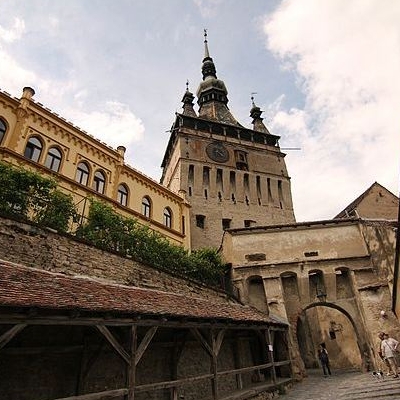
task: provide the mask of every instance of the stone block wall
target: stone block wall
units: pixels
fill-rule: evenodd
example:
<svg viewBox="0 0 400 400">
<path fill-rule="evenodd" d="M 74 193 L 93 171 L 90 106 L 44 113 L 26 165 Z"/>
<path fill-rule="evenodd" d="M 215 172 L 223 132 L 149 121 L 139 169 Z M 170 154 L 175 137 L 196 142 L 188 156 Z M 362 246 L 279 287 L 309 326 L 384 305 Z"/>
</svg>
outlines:
<svg viewBox="0 0 400 400">
<path fill-rule="evenodd" d="M 84 275 L 139 287 L 170 291 L 190 296 L 211 298 L 214 302 L 226 302 L 228 297 L 225 293 L 156 269 L 121 256 L 101 250 L 67 235 L 63 235 L 32 225 L 0 217 L 0 259 L 21 264 L 30 267 L 71 275 Z"/>
</svg>

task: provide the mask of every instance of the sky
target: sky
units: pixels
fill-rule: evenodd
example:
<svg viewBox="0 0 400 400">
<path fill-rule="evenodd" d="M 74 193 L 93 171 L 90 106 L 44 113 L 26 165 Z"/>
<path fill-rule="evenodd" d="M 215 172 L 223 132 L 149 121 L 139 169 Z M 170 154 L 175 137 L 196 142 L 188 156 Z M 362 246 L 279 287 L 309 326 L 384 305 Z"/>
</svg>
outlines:
<svg viewBox="0 0 400 400">
<path fill-rule="evenodd" d="M 243 126 L 251 127 L 250 110 L 252 92 L 256 103 L 264 112 L 264 121 L 271 133 L 279 135 L 291 181 L 295 215 L 298 222 L 331 219 L 376 181 L 398 196 L 399 192 L 400 98 L 400 2 L 395 0 L 130 0 L 0 0 L 0 89 L 20 98 L 24 85 L 35 89 L 34 99 L 112 147 L 125 146 L 127 163 L 158 182 L 161 176 L 161 163 L 175 112 L 180 112 L 187 79 L 194 94 L 201 80 L 201 65 L 204 54 L 203 29 L 207 28 L 209 49 L 217 69 L 217 76 L 227 85 L 230 111 Z"/>
</svg>

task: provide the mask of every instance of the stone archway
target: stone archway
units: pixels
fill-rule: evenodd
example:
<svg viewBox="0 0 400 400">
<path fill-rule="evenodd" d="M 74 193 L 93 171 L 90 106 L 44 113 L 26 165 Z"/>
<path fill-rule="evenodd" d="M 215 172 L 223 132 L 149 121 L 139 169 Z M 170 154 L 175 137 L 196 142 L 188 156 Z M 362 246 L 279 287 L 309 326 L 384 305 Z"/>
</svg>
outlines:
<svg viewBox="0 0 400 400">
<path fill-rule="evenodd" d="M 331 365 L 333 369 L 359 369 L 364 370 L 368 369 L 370 357 L 368 346 L 365 341 L 362 325 L 355 321 L 356 317 L 354 317 L 345 309 L 334 303 L 324 302 L 308 304 L 298 315 L 294 332 L 297 341 L 300 354 L 306 368 L 315 368 L 319 366 L 317 355 L 317 348 L 320 343 L 325 343 L 327 349 L 330 356 Z"/>
</svg>

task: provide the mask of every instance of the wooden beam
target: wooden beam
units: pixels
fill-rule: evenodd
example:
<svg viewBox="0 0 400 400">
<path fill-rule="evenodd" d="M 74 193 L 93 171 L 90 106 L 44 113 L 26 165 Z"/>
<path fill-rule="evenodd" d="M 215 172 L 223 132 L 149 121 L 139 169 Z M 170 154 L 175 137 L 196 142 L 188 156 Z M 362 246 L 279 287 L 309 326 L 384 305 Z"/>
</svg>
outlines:
<svg viewBox="0 0 400 400">
<path fill-rule="evenodd" d="M 196 338 L 197 338 L 200 343 L 209 355 L 211 358 L 213 355 L 213 350 L 200 332 L 197 328 L 192 328 L 191 331 L 195 337 Z"/>
<path fill-rule="evenodd" d="M 134 400 L 135 393 L 136 377 L 136 364 L 135 359 L 136 361 L 137 345 L 137 326 L 133 325 L 130 330 L 130 362 L 127 366 L 127 381 L 128 391 L 127 395 L 126 400 Z"/>
<path fill-rule="evenodd" d="M 177 380 L 178 376 L 178 364 L 181 356 L 183 352 L 188 334 L 186 329 L 183 334 L 183 335 L 178 333 L 174 335 L 174 345 L 172 351 L 172 356 L 170 362 L 171 380 Z M 178 388 L 175 386 L 170 388 L 170 400 L 178 400 Z"/>
<path fill-rule="evenodd" d="M 234 358 L 234 365 L 237 370 L 239 370 L 240 369 L 242 364 L 242 360 L 240 356 L 241 352 L 240 349 L 240 345 L 238 336 L 235 332 L 234 341 L 232 345 L 232 346 Z M 243 386 L 242 374 L 239 372 L 235 374 L 237 388 L 242 390 Z"/>
<path fill-rule="evenodd" d="M 272 368 L 273 364 L 271 363 L 265 363 L 267 364 L 262 364 L 248 367 L 244 367 L 232 370 L 218 372 L 218 376 L 229 375 L 237 374 L 239 373 L 246 372 L 250 372 L 255 370 L 262 369 Z M 289 363 L 289 361 L 285 361 L 281 363 Z"/>
<path fill-rule="evenodd" d="M 0 337 L 0 350 L 10 341 L 21 331 L 28 325 L 25 324 L 17 324 L 11 328 L 2 335 Z"/>
<path fill-rule="evenodd" d="M 225 334 L 225 330 L 223 329 L 216 334 L 214 330 L 211 331 L 212 347 L 212 361 L 211 368 L 213 375 L 212 387 L 212 391 L 213 399 L 216 400 L 218 399 L 218 362 L 218 356 L 222 343 Z"/>
<path fill-rule="evenodd" d="M 160 382 L 149 384 L 140 385 L 135 388 L 135 393 L 145 392 L 165 389 L 182 386 L 198 381 L 208 379 L 210 379 L 214 376 L 211 374 L 202 375 L 193 377 L 185 378 L 179 380 L 171 381 Z"/>
<path fill-rule="evenodd" d="M 154 326 L 153 325 L 146 333 L 140 344 L 137 349 L 135 361 L 135 365 L 137 365 L 142 357 L 147 348 L 151 341 L 157 331 L 158 327 Z"/>
<path fill-rule="evenodd" d="M 121 389 L 112 390 L 94 393 L 87 394 L 76 396 L 62 398 L 54 399 L 57 400 L 102 400 L 114 398 L 123 396 L 127 394 L 128 390 L 125 388 Z"/>
<path fill-rule="evenodd" d="M 130 357 L 123 347 L 117 340 L 105 325 L 96 325 L 96 327 L 106 339 L 109 343 L 119 355 L 123 358 L 126 363 L 130 364 Z"/>
<path fill-rule="evenodd" d="M 119 326 L 131 326 L 138 323 L 141 326 L 160 326 L 174 328 L 197 328 L 201 327 L 208 328 L 216 328 L 223 329 L 227 328 L 235 330 L 250 330 L 265 329 L 270 325 L 265 323 L 259 324 L 251 324 L 244 322 L 233 323 L 229 321 L 220 321 L 216 323 L 211 321 L 185 321 L 168 319 L 167 321 L 162 321 L 158 319 L 150 319 L 126 318 L 120 318 L 111 316 L 108 318 L 102 317 L 84 316 L 82 315 L 76 318 L 72 318 L 69 316 L 57 315 L 40 315 L 33 317 L 29 317 L 25 314 L 7 314 L 3 313 L 0 317 L 0 323 L 7 324 L 49 325 L 65 325 L 92 326 L 96 325 Z M 276 330 L 285 330 L 288 328 L 276 328 Z"/>
<path fill-rule="evenodd" d="M 271 373 L 272 373 L 272 382 L 275 384 L 277 380 L 276 372 L 274 364 L 273 344 L 274 338 L 274 331 L 271 332 L 268 328 L 266 331 L 266 340 L 268 344 L 268 348 L 269 360 L 272 364 L 273 366 Z M 272 350 L 269 349 L 271 348 Z"/>
<path fill-rule="evenodd" d="M 216 355 L 217 356 L 218 356 L 223 340 L 226 331 L 225 329 L 221 329 L 218 333 L 215 339 L 214 341 L 213 339 L 213 350 Z"/>
</svg>

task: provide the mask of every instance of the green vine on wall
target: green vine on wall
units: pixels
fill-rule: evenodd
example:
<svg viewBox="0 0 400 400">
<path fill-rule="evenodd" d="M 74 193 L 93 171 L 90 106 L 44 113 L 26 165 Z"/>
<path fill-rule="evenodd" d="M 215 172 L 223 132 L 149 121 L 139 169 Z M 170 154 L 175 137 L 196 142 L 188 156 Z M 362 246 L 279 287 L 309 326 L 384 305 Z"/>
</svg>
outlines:
<svg viewBox="0 0 400 400">
<path fill-rule="evenodd" d="M 115 251 L 122 255 L 130 257 L 139 262 L 170 272 L 214 286 L 220 286 L 226 271 L 226 266 L 220 254 L 213 248 L 204 248 L 196 250 L 190 253 L 181 246 L 173 244 L 160 234 L 141 224 L 135 219 L 125 217 L 117 213 L 110 205 L 91 199 L 88 215 L 84 223 L 73 232 L 69 231 L 69 226 L 77 226 L 78 216 L 72 197 L 58 190 L 56 181 L 42 176 L 35 172 L 13 166 L 4 162 L 0 162 L 0 212 L 5 215 L 35 222 L 42 226 L 50 227 L 60 232 L 68 232 L 86 240 L 96 246 L 105 250 Z"/>
<path fill-rule="evenodd" d="M 70 221 L 75 219 L 77 215 L 72 196 L 63 193 L 57 189 L 57 182 L 52 179 L 45 178 L 34 172 L 13 166 L 4 162 L 0 162 L 0 212 L 3 214 L 33 221 L 61 232 L 67 232 Z"/>
<path fill-rule="evenodd" d="M 111 206 L 91 198 L 89 212 L 86 222 L 77 230 L 77 235 L 106 250 L 112 250 L 148 265 L 181 275 L 214 286 L 219 286 L 226 271 L 226 266 L 220 254 L 213 248 L 203 248 L 190 253 L 181 246 L 175 245 L 170 242 L 160 234 L 141 224 L 133 218 L 127 218 L 115 212 Z"/>
</svg>

